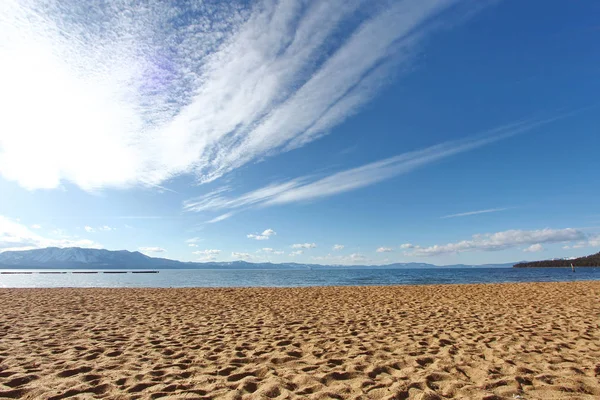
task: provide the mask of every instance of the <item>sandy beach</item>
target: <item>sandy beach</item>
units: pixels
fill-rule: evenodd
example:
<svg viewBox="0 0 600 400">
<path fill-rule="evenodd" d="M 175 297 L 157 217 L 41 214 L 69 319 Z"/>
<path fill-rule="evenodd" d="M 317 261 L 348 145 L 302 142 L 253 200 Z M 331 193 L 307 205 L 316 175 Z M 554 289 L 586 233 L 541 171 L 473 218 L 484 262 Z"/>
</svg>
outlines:
<svg viewBox="0 0 600 400">
<path fill-rule="evenodd" d="M 600 282 L 366 287 L 343 287 L 278 289 L 0 289 L 0 398 L 59 399 L 67 398 L 146 399 L 290 399 L 437 399 L 454 398 L 477 399 L 600 399 Z"/>
</svg>

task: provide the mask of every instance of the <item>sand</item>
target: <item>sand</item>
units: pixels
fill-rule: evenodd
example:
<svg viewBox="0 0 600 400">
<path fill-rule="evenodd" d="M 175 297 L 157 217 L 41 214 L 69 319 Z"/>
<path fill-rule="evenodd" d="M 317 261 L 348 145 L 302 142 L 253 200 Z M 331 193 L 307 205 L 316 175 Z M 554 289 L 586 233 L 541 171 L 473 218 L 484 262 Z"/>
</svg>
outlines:
<svg viewBox="0 0 600 400">
<path fill-rule="evenodd" d="M 522 284 L 304 288 L 283 289 L 0 289 L 0 398 L 61 399 L 65 398 L 148 399 L 289 399 L 429 399 L 452 398 L 483 399 L 600 399 L 600 282 Z"/>
</svg>

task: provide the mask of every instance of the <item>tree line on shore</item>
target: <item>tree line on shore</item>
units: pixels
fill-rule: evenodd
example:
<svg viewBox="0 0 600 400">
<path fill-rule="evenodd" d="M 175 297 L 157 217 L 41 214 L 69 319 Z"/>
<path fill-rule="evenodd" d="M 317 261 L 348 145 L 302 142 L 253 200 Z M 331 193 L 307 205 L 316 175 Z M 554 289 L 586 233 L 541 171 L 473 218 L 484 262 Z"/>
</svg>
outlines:
<svg viewBox="0 0 600 400">
<path fill-rule="evenodd" d="M 543 267 L 569 267 L 572 265 L 576 267 L 596 267 L 600 266 L 600 252 L 595 254 L 583 257 L 572 259 L 562 259 L 548 260 L 529 262 L 524 262 L 514 265 L 515 268 Z"/>
</svg>

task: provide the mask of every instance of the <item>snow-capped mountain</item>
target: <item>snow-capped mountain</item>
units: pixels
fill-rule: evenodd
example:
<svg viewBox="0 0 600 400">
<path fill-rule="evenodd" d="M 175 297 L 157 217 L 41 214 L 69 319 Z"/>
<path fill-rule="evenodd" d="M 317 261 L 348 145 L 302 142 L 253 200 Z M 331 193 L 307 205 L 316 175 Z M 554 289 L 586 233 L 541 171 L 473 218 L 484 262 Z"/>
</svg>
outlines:
<svg viewBox="0 0 600 400">
<path fill-rule="evenodd" d="M 6 251 L 0 254 L 0 266 L 9 267 L 58 268 L 83 267 L 88 268 L 113 268 L 126 267 L 130 268 L 137 267 L 145 268 L 157 266 L 162 259 L 156 259 L 145 255 L 139 252 L 132 252 L 124 250 L 116 251 L 111 251 L 103 249 L 93 249 L 73 247 L 74 248 L 63 248 L 49 247 L 49 248 L 21 251 Z M 172 263 L 177 263 L 176 261 L 166 260 L 165 266 L 169 266 Z"/>
<path fill-rule="evenodd" d="M 100 249 L 74 248 L 63 248 L 52 247 L 48 248 L 22 251 L 7 251 L 0 254 L 0 262 L 7 263 L 33 262 L 38 263 L 65 262 L 94 263 L 102 263 L 111 260 L 129 260 L 144 261 L 150 257 L 144 255 L 138 252 L 130 252 L 125 250 L 117 251 L 112 251 Z"/>
</svg>

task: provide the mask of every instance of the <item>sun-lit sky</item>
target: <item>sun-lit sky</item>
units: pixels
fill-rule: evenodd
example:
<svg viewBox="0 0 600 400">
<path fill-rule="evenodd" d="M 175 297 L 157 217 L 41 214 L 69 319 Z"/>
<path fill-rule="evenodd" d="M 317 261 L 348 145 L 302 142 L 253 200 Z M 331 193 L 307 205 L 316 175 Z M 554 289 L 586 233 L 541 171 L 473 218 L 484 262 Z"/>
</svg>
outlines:
<svg viewBox="0 0 600 400">
<path fill-rule="evenodd" d="M 600 251 L 600 185 L 598 181 L 600 138 L 600 3 L 594 0 L 529 2 L 456 0 L 191 2 L 75 1 L 7 0 L 0 5 L 0 251 L 55 246 L 73 246 L 136 250 L 155 256 L 190 261 L 236 260 L 333 264 L 377 264 L 409 262 L 482 264 L 586 255 Z"/>
</svg>

